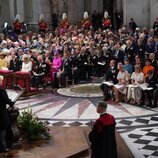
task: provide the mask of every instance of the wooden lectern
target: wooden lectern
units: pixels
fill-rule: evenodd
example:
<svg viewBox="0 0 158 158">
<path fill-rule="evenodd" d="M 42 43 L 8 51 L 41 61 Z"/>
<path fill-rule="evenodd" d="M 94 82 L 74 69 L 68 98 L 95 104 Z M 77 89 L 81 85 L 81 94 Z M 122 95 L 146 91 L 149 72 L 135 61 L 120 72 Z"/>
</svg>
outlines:
<svg viewBox="0 0 158 158">
<path fill-rule="evenodd" d="M 10 117 L 11 127 L 7 132 L 7 140 L 8 146 L 13 147 L 13 148 L 17 146 L 21 145 L 19 142 L 20 135 L 18 127 L 17 119 L 19 115 L 19 109 L 14 107 L 14 106 L 13 107 L 9 107 L 8 110 L 8 112 Z M 18 91 L 10 89 L 6 89 L 8 96 L 12 101 L 12 102 L 16 103 L 16 101 L 20 98 L 23 93 L 23 90 Z"/>
</svg>

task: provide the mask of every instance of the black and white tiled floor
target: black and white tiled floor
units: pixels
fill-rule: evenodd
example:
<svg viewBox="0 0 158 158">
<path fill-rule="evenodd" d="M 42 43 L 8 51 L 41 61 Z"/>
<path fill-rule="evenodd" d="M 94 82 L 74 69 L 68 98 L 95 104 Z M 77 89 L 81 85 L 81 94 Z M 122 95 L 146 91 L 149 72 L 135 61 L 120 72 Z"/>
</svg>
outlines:
<svg viewBox="0 0 158 158">
<path fill-rule="evenodd" d="M 50 90 L 46 90 L 37 95 L 30 97 L 21 99 L 17 102 L 15 106 L 19 108 L 21 112 L 27 108 L 31 108 L 32 110 L 40 119 L 49 123 L 49 126 L 63 126 L 67 127 L 72 126 L 92 126 L 94 122 L 99 116 L 96 112 L 96 105 L 98 101 L 102 99 L 102 97 L 74 97 L 70 96 L 70 97 L 52 93 Z M 111 114 L 116 118 L 117 125 L 116 127 L 121 136 L 127 144 L 132 152 L 136 158 L 143 158 L 147 157 L 150 158 L 154 158 L 158 157 L 158 108 L 152 109 L 148 109 L 145 107 L 138 107 L 123 103 L 117 104 L 111 101 L 108 102 L 108 107 L 107 111 Z"/>
<path fill-rule="evenodd" d="M 121 133 L 121 136 L 129 147 L 132 152 L 135 156 L 135 157 L 140 158 L 157 158 L 158 156 L 158 126 L 154 126 L 156 127 L 142 128 L 135 129 L 129 132 L 123 133 Z"/>
</svg>

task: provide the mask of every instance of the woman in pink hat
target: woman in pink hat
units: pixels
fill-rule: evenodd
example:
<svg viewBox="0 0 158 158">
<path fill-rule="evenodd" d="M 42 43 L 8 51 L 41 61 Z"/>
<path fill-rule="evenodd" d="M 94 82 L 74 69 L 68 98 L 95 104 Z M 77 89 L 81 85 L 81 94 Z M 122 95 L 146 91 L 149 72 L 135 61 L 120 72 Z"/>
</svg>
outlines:
<svg viewBox="0 0 158 158">
<path fill-rule="evenodd" d="M 55 50 L 54 55 L 51 68 L 52 68 L 52 80 L 54 83 L 57 78 L 57 73 L 60 72 L 62 64 L 62 60 L 60 56 L 58 51 L 56 51 Z"/>
</svg>

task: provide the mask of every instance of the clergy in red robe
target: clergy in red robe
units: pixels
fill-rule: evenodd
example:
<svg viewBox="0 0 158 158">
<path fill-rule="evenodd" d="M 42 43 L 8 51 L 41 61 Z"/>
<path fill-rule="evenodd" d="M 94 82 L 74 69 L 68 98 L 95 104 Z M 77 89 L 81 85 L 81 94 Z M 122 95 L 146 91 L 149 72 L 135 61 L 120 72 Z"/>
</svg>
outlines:
<svg viewBox="0 0 158 158">
<path fill-rule="evenodd" d="M 97 107 L 97 111 L 100 115 L 99 119 L 97 119 L 93 127 L 91 132 L 89 134 L 89 139 L 91 143 L 91 158 L 117 158 L 116 140 L 115 137 L 115 127 L 116 123 L 114 117 L 106 112 L 107 106 L 106 102 L 103 101 L 99 101 Z"/>
</svg>

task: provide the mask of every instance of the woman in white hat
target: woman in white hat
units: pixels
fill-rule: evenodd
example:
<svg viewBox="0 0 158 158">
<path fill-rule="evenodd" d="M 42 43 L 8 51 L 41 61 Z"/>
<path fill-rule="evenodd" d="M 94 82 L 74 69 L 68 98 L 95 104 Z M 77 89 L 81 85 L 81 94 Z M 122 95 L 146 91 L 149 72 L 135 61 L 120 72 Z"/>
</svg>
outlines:
<svg viewBox="0 0 158 158">
<path fill-rule="evenodd" d="M 31 61 L 29 56 L 26 54 L 24 54 L 22 58 L 23 63 L 22 61 L 22 67 L 21 71 L 24 72 L 31 72 L 32 70 L 33 65 L 32 67 L 32 61 Z"/>
</svg>

